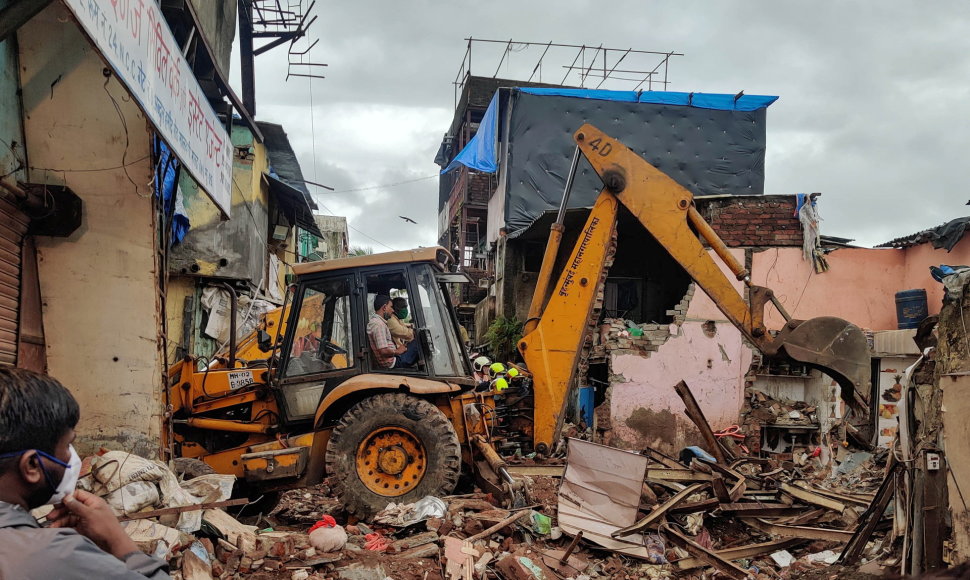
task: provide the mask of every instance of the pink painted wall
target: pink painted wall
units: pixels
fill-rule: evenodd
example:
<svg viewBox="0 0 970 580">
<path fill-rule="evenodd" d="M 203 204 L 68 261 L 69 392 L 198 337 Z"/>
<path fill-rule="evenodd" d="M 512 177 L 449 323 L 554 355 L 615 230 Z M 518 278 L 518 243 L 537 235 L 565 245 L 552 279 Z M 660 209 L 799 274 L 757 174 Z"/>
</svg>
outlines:
<svg viewBox="0 0 970 580">
<path fill-rule="evenodd" d="M 928 243 L 905 249 L 905 287 L 899 290 L 926 288 L 927 294 L 929 311 L 931 315 L 938 314 L 941 308 L 944 291 L 943 285 L 933 280 L 928 269 L 930 265 L 937 266 L 943 264 L 952 265 L 970 265 L 970 235 L 966 235 L 952 249 L 949 253 L 943 249 L 935 249 Z"/>
<path fill-rule="evenodd" d="M 897 328 L 895 293 L 904 290 L 923 288 L 927 291 L 929 313 L 939 313 L 943 295 L 943 286 L 931 278 L 928 267 L 932 265 L 949 264 L 953 265 L 970 264 L 970 236 L 966 236 L 950 253 L 925 244 L 904 249 L 885 249 L 848 248 L 836 250 L 826 256 L 831 269 L 821 274 L 814 273 L 810 263 L 801 258 L 801 248 L 774 248 L 755 253 L 752 264 L 752 283 L 771 288 L 793 318 L 805 319 L 817 316 L 838 316 L 865 328 L 875 330 L 892 330 Z M 781 316 L 769 305 L 767 319 L 769 328 L 779 328 L 783 322 Z"/>
<path fill-rule="evenodd" d="M 672 387 L 680 380 L 685 380 L 714 429 L 721 429 L 736 423 L 743 394 L 743 378 L 751 363 L 752 351 L 743 344 L 740 332 L 729 322 L 704 292 L 698 288 L 688 307 L 687 320 L 682 326 L 671 325 L 672 335 L 657 351 L 646 357 L 635 354 L 612 354 L 611 359 L 611 373 L 614 377 L 611 404 L 614 438 L 610 444 L 628 448 L 641 448 L 648 445 L 674 454 L 684 446 L 701 443 L 696 429 L 683 413 L 684 404 Z M 709 320 L 715 321 L 716 331 L 712 339 L 705 335 L 702 325 Z M 743 262 L 743 250 L 731 250 L 736 257 Z M 740 290 L 740 281 L 734 285 Z M 734 276 L 727 272 L 730 280 Z"/>
</svg>

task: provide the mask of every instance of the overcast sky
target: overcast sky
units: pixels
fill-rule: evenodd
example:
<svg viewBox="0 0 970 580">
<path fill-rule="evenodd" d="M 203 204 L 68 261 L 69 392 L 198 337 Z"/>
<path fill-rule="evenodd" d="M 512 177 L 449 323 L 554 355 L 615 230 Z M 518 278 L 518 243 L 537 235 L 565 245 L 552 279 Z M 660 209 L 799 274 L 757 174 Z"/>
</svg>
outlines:
<svg viewBox="0 0 970 580">
<path fill-rule="evenodd" d="M 966 178 L 970 148 L 970 10 L 965 2 L 773 1 L 550 1 L 434 2 L 414 0 L 407 2 L 318 2 L 311 38 L 320 40 L 309 55 L 314 62 L 328 63 L 325 80 L 285 79 L 287 54 L 284 46 L 256 58 L 257 118 L 283 124 L 300 159 L 306 179 L 333 186 L 337 194 L 311 187 L 322 210 L 349 217 L 352 243 L 380 251 L 435 244 L 437 234 L 437 171 L 433 157 L 454 114 L 453 83 L 466 50 L 465 37 L 587 45 L 684 53 L 671 59 L 668 90 L 779 95 L 767 114 L 766 194 L 821 191 L 822 234 L 853 238 L 864 246 L 879 243 L 969 214 Z M 523 49 L 503 65 L 498 77 L 527 79 L 540 53 Z M 502 52 L 475 45 L 472 74 L 494 76 Z M 542 81 L 559 82 L 574 54 L 548 55 Z M 634 82 L 603 87 L 630 89 Z"/>
</svg>

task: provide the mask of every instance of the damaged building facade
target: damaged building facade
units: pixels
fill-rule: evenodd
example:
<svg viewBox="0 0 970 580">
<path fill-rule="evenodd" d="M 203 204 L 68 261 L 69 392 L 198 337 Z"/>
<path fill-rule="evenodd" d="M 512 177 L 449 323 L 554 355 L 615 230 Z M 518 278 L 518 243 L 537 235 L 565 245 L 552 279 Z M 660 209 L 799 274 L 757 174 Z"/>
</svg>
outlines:
<svg viewBox="0 0 970 580">
<path fill-rule="evenodd" d="M 19 2 L 4 0 L 0 10 L 0 198 L 0 363 L 47 372 L 64 382 L 80 402 L 82 413 L 76 445 L 84 453 L 102 446 L 127 449 L 146 457 L 159 456 L 168 364 L 183 354 L 211 355 L 219 339 L 204 334 L 209 315 L 199 303 L 206 285 L 227 283 L 237 294 L 279 301 L 291 263 L 298 262 L 301 237 L 313 236 L 304 246 L 316 248 L 320 233 L 312 217 L 313 206 L 281 126 L 257 122 L 227 84 L 238 2 L 131 3 L 103 1 Z"/>
<path fill-rule="evenodd" d="M 932 313 L 942 295 L 928 268 L 943 263 L 967 263 L 960 243 L 949 253 L 928 243 L 894 248 L 855 248 L 845 239 L 812 235 L 807 248 L 798 209 L 805 203 L 824 208 L 824 196 L 764 195 L 764 158 L 767 109 L 775 97 L 608 91 L 521 86 L 515 80 L 467 78 L 455 118 L 436 160 L 443 168 L 439 201 L 439 244 L 452 249 L 475 283 L 460 291 L 457 307 L 476 344 L 483 344 L 488 325 L 498 317 L 525 320 L 554 215 L 561 201 L 574 145 L 571 133 L 587 121 L 628 146 L 693 193 L 697 209 L 729 247 L 733 256 L 751 272 L 752 284 L 770 287 L 794 319 L 839 316 L 869 331 L 874 358 L 873 391 L 864 395 L 879 419 L 879 442 L 887 444 L 895 428 L 894 401 L 875 401 L 884 391 L 895 392 L 896 376 L 916 359 L 911 330 L 897 330 L 896 292 L 925 288 Z M 796 365 L 768 365 L 706 294 L 625 209 L 620 212 L 616 252 L 602 291 L 602 304 L 581 360 L 576 387 L 594 387 L 596 441 L 633 450 L 651 447 L 672 453 L 701 441 L 672 385 L 686 380 L 715 430 L 741 425 L 747 446 L 779 453 L 815 448 L 846 413 L 834 381 L 818 371 Z M 602 184 L 585 160 L 581 160 L 565 213 L 565 233 L 553 277 L 557 277 Z M 768 328 L 780 329 L 786 321 L 770 305 L 766 312 Z M 743 283 L 734 282 L 738 294 L 747 297 Z"/>
</svg>

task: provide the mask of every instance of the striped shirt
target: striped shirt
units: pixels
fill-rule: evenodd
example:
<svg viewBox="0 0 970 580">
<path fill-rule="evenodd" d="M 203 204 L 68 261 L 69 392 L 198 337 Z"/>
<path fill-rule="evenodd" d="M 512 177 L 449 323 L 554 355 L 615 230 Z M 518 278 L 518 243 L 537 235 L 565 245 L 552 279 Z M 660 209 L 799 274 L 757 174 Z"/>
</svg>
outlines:
<svg viewBox="0 0 970 580">
<path fill-rule="evenodd" d="M 386 349 L 396 350 L 396 346 L 392 338 L 388 325 L 381 315 L 374 313 L 371 316 L 367 326 L 367 330 L 371 351 L 374 359 L 381 368 L 393 368 L 396 359 L 395 355 L 385 355 L 380 352 Z"/>
</svg>

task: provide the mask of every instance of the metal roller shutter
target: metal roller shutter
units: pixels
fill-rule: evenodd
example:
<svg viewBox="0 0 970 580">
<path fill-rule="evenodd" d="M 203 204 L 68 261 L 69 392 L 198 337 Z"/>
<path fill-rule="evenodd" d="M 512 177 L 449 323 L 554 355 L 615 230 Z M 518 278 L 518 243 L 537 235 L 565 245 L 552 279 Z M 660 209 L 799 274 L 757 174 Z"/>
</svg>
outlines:
<svg viewBox="0 0 970 580">
<path fill-rule="evenodd" d="M 17 347 L 19 330 L 22 244 L 29 225 L 29 218 L 18 209 L 12 202 L 5 198 L 0 198 L 0 364 L 15 365 L 17 361 Z"/>
</svg>

